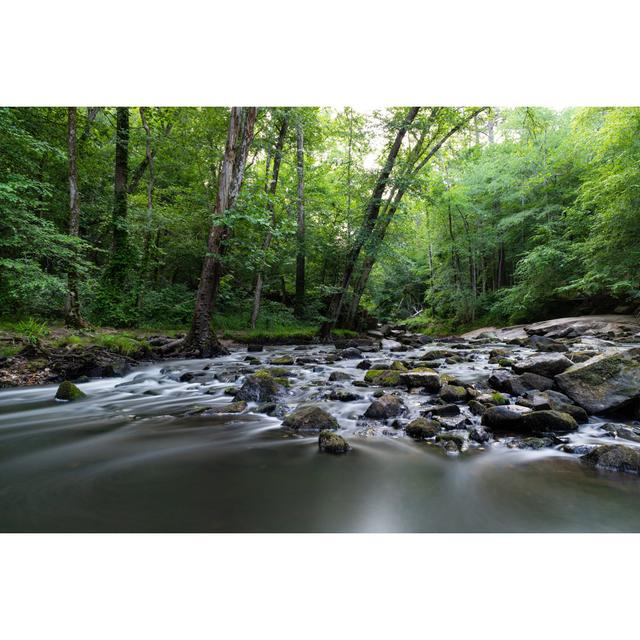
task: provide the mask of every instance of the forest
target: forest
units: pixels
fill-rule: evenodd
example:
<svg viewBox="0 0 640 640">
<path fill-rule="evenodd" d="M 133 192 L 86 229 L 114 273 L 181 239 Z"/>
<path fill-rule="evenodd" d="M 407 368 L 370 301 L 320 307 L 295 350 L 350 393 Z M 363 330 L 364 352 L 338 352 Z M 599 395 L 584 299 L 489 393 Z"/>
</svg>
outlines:
<svg viewBox="0 0 640 640">
<path fill-rule="evenodd" d="M 180 350 L 215 354 L 220 335 L 329 335 L 372 328 L 376 322 L 405 322 L 412 330 L 440 335 L 484 325 L 504 325 L 593 312 L 634 312 L 640 300 L 640 111 L 627 107 L 562 109 L 434 106 L 357 110 L 353 108 L 279 107 L 49 107 L 0 109 L 0 319 L 6 328 L 19 321 L 100 327 L 186 330 Z"/>
</svg>

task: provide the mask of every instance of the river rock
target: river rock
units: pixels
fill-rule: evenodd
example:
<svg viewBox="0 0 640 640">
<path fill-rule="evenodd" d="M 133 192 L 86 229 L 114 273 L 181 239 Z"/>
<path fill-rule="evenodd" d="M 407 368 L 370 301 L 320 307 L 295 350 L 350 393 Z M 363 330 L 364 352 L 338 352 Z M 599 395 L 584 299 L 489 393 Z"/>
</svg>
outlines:
<svg viewBox="0 0 640 640">
<path fill-rule="evenodd" d="M 296 431 L 311 431 L 336 430 L 339 426 L 337 420 L 322 408 L 314 405 L 309 405 L 296 408 L 293 412 L 285 416 L 282 423 L 283 426 Z"/>
<path fill-rule="evenodd" d="M 361 396 L 349 391 L 342 389 L 333 389 L 329 395 L 329 399 L 344 402 L 349 402 L 361 399 Z"/>
<path fill-rule="evenodd" d="M 488 380 L 488 385 L 495 390 L 508 393 L 512 395 L 521 395 L 525 393 L 526 388 L 522 382 L 508 370 L 504 369 L 496 369 L 490 376 Z"/>
<path fill-rule="evenodd" d="M 551 410 L 543 410 L 539 411 L 534 411 L 522 416 L 519 426 L 519 430 L 530 432 L 554 432 L 561 433 L 573 431 L 577 429 L 578 425 L 572 416 L 567 413 Z"/>
<path fill-rule="evenodd" d="M 366 383 L 387 387 L 399 386 L 402 372 L 389 369 L 385 370 L 371 369 L 366 372 L 364 379 Z"/>
<path fill-rule="evenodd" d="M 360 359 L 363 357 L 361 352 L 358 348 L 354 347 L 351 347 L 344 349 L 340 352 L 340 356 L 344 359 Z"/>
<path fill-rule="evenodd" d="M 324 430 L 320 432 L 318 442 L 319 450 L 323 452 L 334 454 L 343 454 L 348 452 L 351 448 L 347 441 L 341 436 L 330 430 Z"/>
<path fill-rule="evenodd" d="M 502 405 L 496 406 L 488 407 L 482 415 L 481 423 L 486 426 L 495 431 L 517 431 L 523 416 L 532 412 L 531 409 L 517 405 Z"/>
<path fill-rule="evenodd" d="M 514 371 L 520 374 L 529 372 L 548 377 L 556 376 L 572 366 L 573 363 L 565 356 L 559 353 L 551 353 L 545 354 L 535 355 L 520 361 L 516 362 L 513 366 Z"/>
<path fill-rule="evenodd" d="M 364 413 L 364 417 L 375 419 L 386 419 L 403 414 L 407 410 L 401 398 L 397 396 L 389 394 L 385 394 L 374 400 Z"/>
<path fill-rule="evenodd" d="M 330 374 L 329 379 L 330 382 L 337 381 L 342 381 L 349 380 L 353 377 L 351 375 L 345 372 L 337 371 L 335 371 Z"/>
<path fill-rule="evenodd" d="M 628 352 L 606 353 L 594 357 L 582 363 L 574 365 L 556 377 L 556 381 L 561 391 L 591 414 L 598 413 L 619 408 L 636 398 L 640 397 L 640 349 L 634 349 Z"/>
<path fill-rule="evenodd" d="M 247 409 L 247 402 L 242 400 L 234 402 L 212 406 L 205 409 L 201 415 L 208 416 L 206 415 L 229 414 L 241 413 Z"/>
<path fill-rule="evenodd" d="M 247 345 L 247 351 L 250 352 L 261 352 L 264 350 L 264 346 L 260 344 L 251 344 Z"/>
<path fill-rule="evenodd" d="M 553 446 L 554 443 L 552 439 L 544 437 L 527 437 L 520 440 L 513 442 L 514 446 L 520 449 L 531 449 L 535 450 L 549 447 Z"/>
<path fill-rule="evenodd" d="M 268 402 L 274 400 L 284 388 L 268 373 L 264 371 L 260 371 L 247 376 L 242 386 L 235 394 L 235 399 L 240 400 L 260 402 Z"/>
<path fill-rule="evenodd" d="M 382 349 L 387 350 L 397 349 L 403 346 L 399 341 L 391 339 L 386 339 L 386 338 L 381 340 L 381 345 Z"/>
<path fill-rule="evenodd" d="M 273 365 L 284 365 L 288 366 L 294 364 L 294 359 L 292 356 L 285 355 L 281 356 L 277 356 L 270 359 L 269 363 Z"/>
<path fill-rule="evenodd" d="M 423 440 L 435 437 L 441 431 L 439 424 L 431 420 L 424 418 L 417 418 L 412 421 L 405 427 L 405 431 L 408 436 L 416 440 Z"/>
<path fill-rule="evenodd" d="M 467 395 L 467 391 L 464 387 L 448 384 L 444 384 L 439 393 L 441 399 L 446 402 L 450 403 L 455 402 L 462 402 L 466 399 Z"/>
<path fill-rule="evenodd" d="M 554 385 L 553 379 L 530 372 L 519 375 L 519 379 L 526 389 L 533 389 L 541 391 L 545 391 L 551 389 Z"/>
<path fill-rule="evenodd" d="M 468 448 L 469 442 L 469 432 L 462 430 L 453 430 L 440 433 L 435 436 L 436 442 L 449 451 L 454 451 L 448 445 L 452 443 L 455 447 L 455 451 L 464 451 Z"/>
<path fill-rule="evenodd" d="M 582 461 L 598 468 L 618 471 L 636 474 L 640 474 L 640 450 L 636 448 L 624 445 L 599 445 L 581 457 Z"/>
<path fill-rule="evenodd" d="M 447 418 L 454 417 L 460 415 L 460 409 L 458 405 L 449 403 L 441 404 L 428 405 L 421 411 L 422 415 Z"/>
<path fill-rule="evenodd" d="M 85 393 L 79 389 L 76 385 L 69 381 L 64 381 L 59 386 L 55 395 L 55 399 L 69 402 L 79 400 L 86 397 Z"/>
<path fill-rule="evenodd" d="M 401 384 L 406 385 L 409 389 L 414 388 L 423 388 L 429 392 L 437 392 L 441 387 L 442 383 L 439 374 L 430 368 L 424 367 L 420 368 L 412 369 L 401 374 L 399 379 Z"/>
<path fill-rule="evenodd" d="M 586 411 L 581 407 L 575 404 L 565 395 L 559 392 L 551 390 L 548 390 L 540 393 L 541 397 L 547 400 L 552 410 L 568 413 L 570 415 L 580 424 L 588 422 L 588 416 Z"/>
<path fill-rule="evenodd" d="M 371 361 L 370 361 L 366 359 L 362 359 L 356 366 L 357 369 L 366 370 L 370 369 L 372 365 Z"/>
<path fill-rule="evenodd" d="M 624 439 L 635 442 L 640 442 L 640 427 L 631 427 L 625 424 L 607 423 L 601 426 L 601 428 L 607 435 Z"/>
<path fill-rule="evenodd" d="M 529 340 L 531 346 L 538 351 L 543 352 L 565 352 L 569 349 L 564 344 L 546 336 L 532 335 Z"/>
</svg>

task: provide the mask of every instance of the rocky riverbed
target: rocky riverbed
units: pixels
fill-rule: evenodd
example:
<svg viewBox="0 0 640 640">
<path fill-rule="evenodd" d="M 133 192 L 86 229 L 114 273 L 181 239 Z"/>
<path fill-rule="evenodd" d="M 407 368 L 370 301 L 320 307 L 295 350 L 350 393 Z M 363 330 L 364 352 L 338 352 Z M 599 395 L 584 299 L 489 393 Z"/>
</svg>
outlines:
<svg viewBox="0 0 640 640">
<path fill-rule="evenodd" d="M 122 378 L 76 379 L 77 387 L 48 385 L 0 391 L 0 506 L 6 514 L 2 530 L 640 530 L 640 516 L 628 504 L 640 496 L 640 418 L 640 326 L 606 319 L 482 331 L 466 336 L 435 340 L 387 326 L 359 339 L 301 346 L 235 346 L 229 356 L 208 360 L 172 361 L 142 365 Z M 353 521 L 356 501 L 376 502 L 376 524 Z M 548 509 L 573 509 L 583 505 L 571 521 Z M 593 515 L 620 507 L 606 526 Z M 394 511 L 396 498 L 402 513 L 380 520 L 380 510 Z M 491 477 L 491 493 L 478 496 L 478 489 Z M 307 511 L 312 507 L 327 515 L 322 523 Z M 455 496 L 457 507 L 441 503 L 444 495 Z M 524 514 L 520 506 L 532 500 L 536 505 Z M 167 509 L 183 517 L 172 521 Z"/>
</svg>

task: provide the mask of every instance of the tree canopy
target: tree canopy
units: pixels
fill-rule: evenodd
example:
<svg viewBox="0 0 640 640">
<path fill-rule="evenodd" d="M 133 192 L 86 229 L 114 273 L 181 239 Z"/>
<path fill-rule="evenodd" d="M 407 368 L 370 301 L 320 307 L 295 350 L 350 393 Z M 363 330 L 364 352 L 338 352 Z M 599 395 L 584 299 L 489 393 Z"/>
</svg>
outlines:
<svg viewBox="0 0 640 640">
<path fill-rule="evenodd" d="M 640 291 L 640 109 L 623 107 L 557 110 L 525 107 L 509 109 L 480 107 L 408 107 L 359 112 L 351 108 L 258 107 L 250 134 L 241 127 L 236 142 L 246 142 L 246 159 L 238 149 L 229 157 L 230 108 L 93 107 L 0 108 L 0 307 L 5 318 L 36 317 L 60 321 L 77 296 L 79 321 L 98 325 L 190 327 L 205 273 L 202 262 L 213 258 L 218 279 L 211 308 L 213 329 L 291 326 L 365 327 L 369 315 L 384 320 L 404 319 L 425 329 L 446 330 L 487 322 L 504 323 L 546 318 L 557 314 L 638 306 Z M 226 166 L 240 181 L 237 195 L 221 208 L 219 197 Z M 211 228 L 217 228 L 220 242 L 211 250 Z"/>
</svg>

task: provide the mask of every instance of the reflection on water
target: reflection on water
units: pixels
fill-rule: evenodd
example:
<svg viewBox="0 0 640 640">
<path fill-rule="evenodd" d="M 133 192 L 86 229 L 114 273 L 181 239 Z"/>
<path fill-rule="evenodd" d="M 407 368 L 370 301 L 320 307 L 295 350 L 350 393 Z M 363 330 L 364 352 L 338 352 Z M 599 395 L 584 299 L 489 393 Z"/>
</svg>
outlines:
<svg viewBox="0 0 640 640">
<path fill-rule="evenodd" d="M 286 402 L 292 407 L 303 401 L 318 402 L 333 412 L 354 449 L 348 456 L 336 457 L 318 453 L 316 437 L 294 437 L 280 430 L 280 420 L 251 412 L 242 415 L 186 416 L 193 407 L 229 402 L 224 388 L 241 384 L 246 352 L 238 352 L 216 360 L 165 363 L 138 370 L 124 378 L 93 381 L 80 386 L 90 397 L 85 401 L 69 404 L 54 402 L 55 386 L 0 391 L 0 530 L 7 531 L 454 531 L 640 531 L 640 479 L 631 476 L 595 471 L 581 464 L 577 458 L 553 449 L 532 452 L 511 449 L 499 443 L 452 457 L 431 445 L 413 442 L 382 424 L 371 437 L 360 435 L 355 419 L 366 409 L 372 390 L 339 383 L 363 398 L 348 404 L 324 400 L 329 372 L 339 369 L 360 380 L 364 372 L 356 369 L 357 360 L 292 368 L 296 376 Z M 470 381 L 487 375 L 485 361 L 452 365 L 449 371 Z M 598 441 L 593 423 L 571 437 L 576 442 Z M 264 361 L 276 353 L 291 353 L 291 348 L 275 348 L 258 355 Z M 406 401 L 415 410 L 426 397 L 411 394 Z M 179 382 L 185 371 L 201 374 L 187 382 Z M 321 347 L 303 354 L 317 355 Z"/>
</svg>

